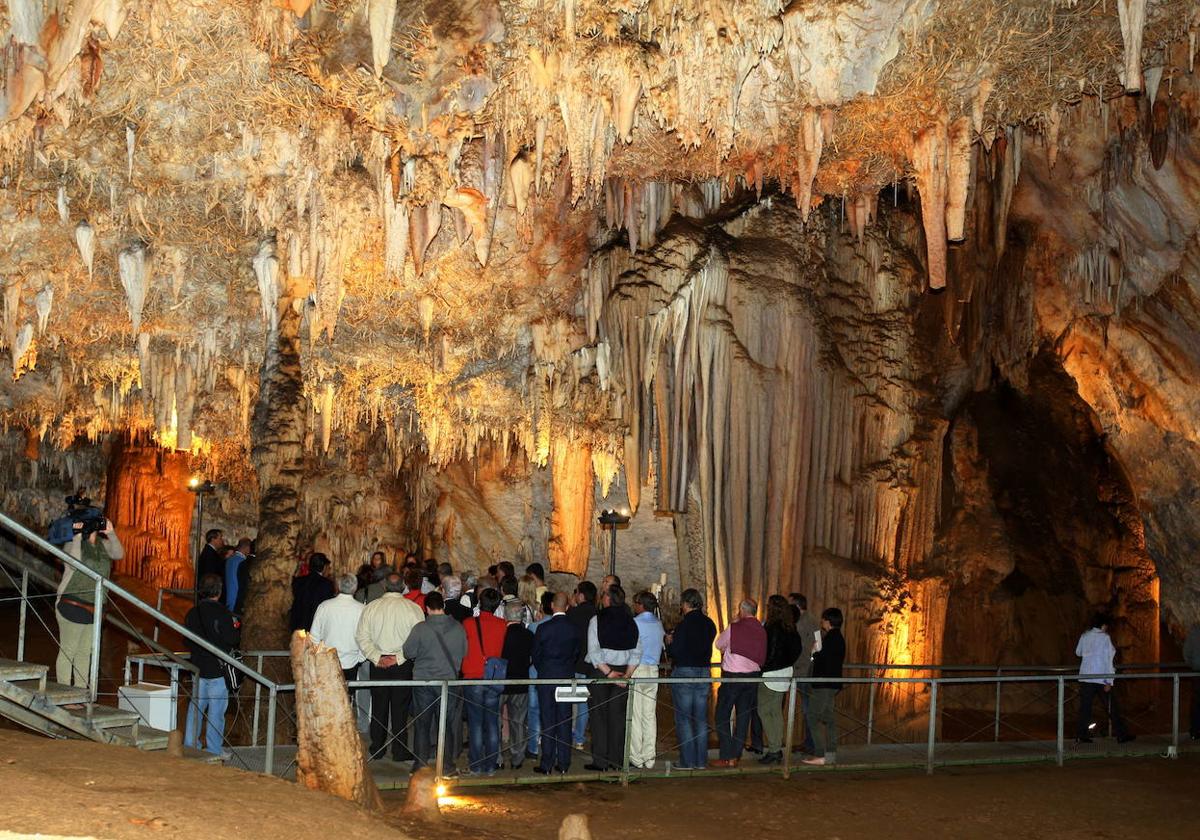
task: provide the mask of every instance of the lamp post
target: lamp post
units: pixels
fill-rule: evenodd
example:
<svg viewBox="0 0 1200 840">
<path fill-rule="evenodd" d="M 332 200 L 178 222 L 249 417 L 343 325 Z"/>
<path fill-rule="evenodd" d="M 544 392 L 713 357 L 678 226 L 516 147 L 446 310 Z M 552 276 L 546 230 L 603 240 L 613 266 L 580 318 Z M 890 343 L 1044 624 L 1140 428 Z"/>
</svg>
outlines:
<svg viewBox="0 0 1200 840">
<path fill-rule="evenodd" d="M 188 482 L 188 490 L 196 495 L 195 532 L 196 536 L 193 557 L 194 585 L 196 596 L 196 602 L 199 603 L 199 555 L 203 549 L 204 539 L 203 517 L 204 513 L 204 496 L 216 490 L 216 485 L 210 481 L 194 475 Z"/>
<path fill-rule="evenodd" d="M 610 542 L 609 575 L 616 575 L 616 534 L 618 527 L 627 526 L 631 518 L 627 510 L 606 509 L 599 515 L 598 520 L 602 527 L 611 530 Z"/>
</svg>

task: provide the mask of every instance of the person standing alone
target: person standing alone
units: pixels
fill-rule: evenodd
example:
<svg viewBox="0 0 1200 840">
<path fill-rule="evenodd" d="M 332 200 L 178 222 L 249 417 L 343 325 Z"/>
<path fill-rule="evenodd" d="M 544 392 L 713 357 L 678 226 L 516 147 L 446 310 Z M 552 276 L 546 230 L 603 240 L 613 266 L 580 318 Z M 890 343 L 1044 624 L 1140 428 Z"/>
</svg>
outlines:
<svg viewBox="0 0 1200 840">
<path fill-rule="evenodd" d="M 189 704 L 184 739 L 185 746 L 200 750 L 200 736 L 204 734 L 204 747 L 209 753 L 227 758 L 228 754 L 223 747 L 223 733 L 229 696 L 222 660 L 188 638 L 187 645 L 191 654 L 190 659 L 197 669 L 193 685 L 193 696 Z M 208 574 L 201 578 L 198 589 L 201 599 L 185 616 L 185 626 L 194 634 L 224 653 L 228 653 L 240 644 L 240 625 L 233 613 L 222 603 L 222 586 L 220 577 L 215 574 Z"/>
<path fill-rule="evenodd" d="M 1108 717 L 1119 744 L 1135 739 L 1128 732 L 1120 713 L 1115 692 L 1113 692 L 1116 651 L 1108 632 L 1112 622 L 1107 614 L 1099 613 L 1092 618 L 1091 626 L 1079 639 L 1075 652 L 1081 659 L 1080 672 L 1080 712 L 1077 724 L 1077 743 L 1091 743 L 1092 707 L 1097 694 L 1102 694 L 1107 703 Z"/>
</svg>

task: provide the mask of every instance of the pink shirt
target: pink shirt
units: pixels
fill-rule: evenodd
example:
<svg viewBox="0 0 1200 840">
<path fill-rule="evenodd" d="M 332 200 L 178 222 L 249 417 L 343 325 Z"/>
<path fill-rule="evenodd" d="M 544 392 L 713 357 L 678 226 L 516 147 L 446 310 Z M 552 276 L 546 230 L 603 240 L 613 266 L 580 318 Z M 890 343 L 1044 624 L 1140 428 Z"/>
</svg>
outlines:
<svg viewBox="0 0 1200 840">
<path fill-rule="evenodd" d="M 730 651 L 731 627 L 727 626 L 717 637 L 715 645 L 722 653 L 721 667 L 723 671 L 731 673 L 750 673 L 759 671 L 761 666 L 750 659 Z"/>
</svg>

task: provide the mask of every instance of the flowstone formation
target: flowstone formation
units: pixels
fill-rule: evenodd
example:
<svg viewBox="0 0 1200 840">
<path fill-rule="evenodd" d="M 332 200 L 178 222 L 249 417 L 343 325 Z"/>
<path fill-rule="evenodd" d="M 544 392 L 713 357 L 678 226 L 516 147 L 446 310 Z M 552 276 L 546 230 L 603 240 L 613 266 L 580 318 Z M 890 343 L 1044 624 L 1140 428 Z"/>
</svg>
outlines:
<svg viewBox="0 0 1200 840">
<path fill-rule="evenodd" d="M 699 586 L 723 623 L 741 598 L 802 589 L 814 604 L 847 608 L 852 659 L 885 662 L 1025 658 L 1036 611 L 1055 605 L 1063 625 L 1036 655 L 1057 663 L 1088 608 L 1114 607 L 1127 654 L 1157 657 L 1160 605 L 1172 631 L 1200 617 L 1191 555 L 1200 538 L 1190 478 L 1199 464 L 1195 399 L 1200 159 L 1194 62 L 1200 11 L 1188 1 L 908 0 L 471 0 L 399 3 L 382 0 L 13 0 L 0 6 L 5 55 L 0 111 L 0 354 L 11 375 L 0 391 L 4 508 L 40 525 L 75 485 L 106 493 L 137 537 L 127 573 L 176 584 L 189 582 L 185 474 L 218 482 L 205 523 L 259 536 L 248 640 L 278 649 L 296 556 L 314 546 L 351 571 L 375 548 L 423 551 L 470 570 L 502 560 L 543 561 L 554 572 L 593 576 L 607 570 L 598 511 L 627 507 L 634 520 L 617 534 L 620 570 L 631 585 Z M 1065 499 L 1047 465 L 1074 471 L 1075 493 Z"/>
</svg>

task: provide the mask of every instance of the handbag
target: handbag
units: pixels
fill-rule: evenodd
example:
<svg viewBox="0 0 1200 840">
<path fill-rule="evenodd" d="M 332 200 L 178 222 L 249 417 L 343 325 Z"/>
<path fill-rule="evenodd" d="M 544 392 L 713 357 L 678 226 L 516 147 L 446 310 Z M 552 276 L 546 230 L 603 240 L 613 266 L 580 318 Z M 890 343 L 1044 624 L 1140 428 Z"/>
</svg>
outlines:
<svg viewBox="0 0 1200 840">
<path fill-rule="evenodd" d="M 228 690 L 232 694 L 237 693 L 241 686 L 245 678 L 244 672 L 224 660 L 219 660 L 224 681 Z M 228 655 L 239 662 L 243 662 L 243 655 L 240 650 L 235 649 L 228 651 Z"/>
<path fill-rule="evenodd" d="M 485 657 L 483 678 L 487 680 L 502 681 L 507 677 L 507 660 L 500 657 L 487 657 L 480 620 L 477 616 L 475 622 L 480 645 L 480 651 Z M 505 686 L 501 684 L 485 686 L 485 690 L 490 694 L 498 695 L 502 694 Z"/>
</svg>

